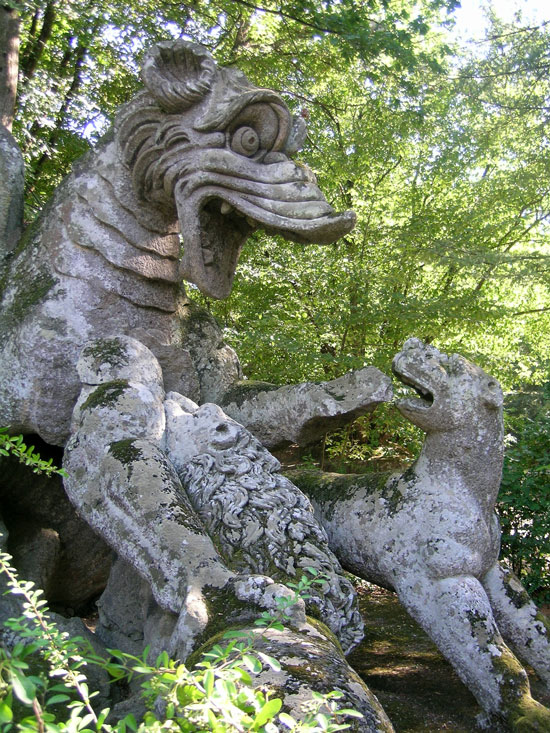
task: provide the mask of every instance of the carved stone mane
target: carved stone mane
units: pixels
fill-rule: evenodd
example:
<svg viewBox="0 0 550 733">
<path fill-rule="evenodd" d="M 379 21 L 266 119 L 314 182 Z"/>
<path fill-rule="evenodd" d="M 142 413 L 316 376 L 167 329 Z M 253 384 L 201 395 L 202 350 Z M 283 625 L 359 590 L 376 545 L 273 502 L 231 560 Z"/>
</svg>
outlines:
<svg viewBox="0 0 550 733">
<path fill-rule="evenodd" d="M 210 535 L 217 538 L 222 554 L 229 565 L 239 572 L 267 575 L 282 582 L 304 572 L 306 567 L 313 567 L 328 579 L 324 586 L 312 586 L 308 604 L 317 608 L 321 618 L 337 636 L 345 652 L 355 646 L 363 637 L 363 625 L 356 603 L 355 593 L 350 583 L 341 573 L 340 565 L 328 547 L 326 534 L 314 517 L 310 501 L 286 478 L 280 474 L 280 463 L 248 431 L 225 415 L 219 407 L 208 403 L 190 414 L 181 409 L 181 401 L 167 399 L 166 403 L 167 421 L 167 450 L 194 507 Z"/>
</svg>

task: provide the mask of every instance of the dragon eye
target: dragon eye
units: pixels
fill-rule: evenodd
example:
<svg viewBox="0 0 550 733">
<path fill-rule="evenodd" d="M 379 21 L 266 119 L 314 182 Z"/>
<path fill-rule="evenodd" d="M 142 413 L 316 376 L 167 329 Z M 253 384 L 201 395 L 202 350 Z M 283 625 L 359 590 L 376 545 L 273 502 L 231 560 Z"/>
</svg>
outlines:
<svg viewBox="0 0 550 733">
<path fill-rule="evenodd" d="M 234 133 L 231 140 L 231 147 L 234 152 L 249 157 L 255 154 L 259 150 L 260 144 L 260 140 L 258 134 L 252 127 L 244 126 L 237 129 Z"/>
</svg>

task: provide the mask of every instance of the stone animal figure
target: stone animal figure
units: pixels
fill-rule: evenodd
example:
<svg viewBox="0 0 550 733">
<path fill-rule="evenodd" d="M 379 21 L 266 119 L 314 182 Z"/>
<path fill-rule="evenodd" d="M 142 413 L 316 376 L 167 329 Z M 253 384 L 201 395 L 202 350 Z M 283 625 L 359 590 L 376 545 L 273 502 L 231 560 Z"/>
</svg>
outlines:
<svg viewBox="0 0 550 733">
<path fill-rule="evenodd" d="M 312 605 L 348 650 L 362 639 L 362 624 L 354 591 L 327 543 L 326 533 L 315 520 L 310 502 L 290 481 L 279 474 L 280 463 L 243 427 L 226 416 L 218 406 L 207 403 L 201 407 L 176 392 L 164 393 L 160 366 L 151 351 L 130 336 L 88 343 L 77 366 L 84 386 L 74 413 L 73 434 L 65 450 L 66 490 L 82 517 L 148 581 L 159 606 L 179 615 L 188 603 L 189 587 L 194 586 L 194 604 L 198 606 L 202 585 L 226 584 L 229 572 L 245 575 L 266 575 L 281 581 L 298 578 L 309 565 L 325 575 L 329 581 L 320 590 L 312 590 Z M 185 631 L 185 639 L 192 635 L 192 626 Z M 212 547 L 208 534 L 214 539 L 217 550 Z"/>
<path fill-rule="evenodd" d="M 241 388 L 242 371 L 236 354 L 224 341 L 213 318 L 187 300 L 181 281 L 185 277 L 213 298 L 228 295 L 240 250 L 248 235 L 259 227 L 305 243 L 333 241 L 353 227 L 354 213 L 337 214 L 325 200 L 309 169 L 290 160 L 306 134 L 303 118 L 294 119 L 281 98 L 272 91 L 255 87 L 238 70 L 218 68 L 204 47 L 181 40 L 159 44 L 145 54 L 141 72 L 145 88 L 119 112 L 112 129 L 95 150 L 76 163 L 72 174 L 63 182 L 39 219 L 17 243 L 22 217 L 23 163 L 13 136 L 0 129 L 0 267 L 0 424 L 15 432 L 36 433 L 48 444 L 63 447 L 69 438 L 71 414 L 81 388 L 75 364 L 86 341 L 128 334 L 152 349 L 161 365 L 164 386 L 198 402 L 222 402 L 227 392 L 240 422 L 251 421 L 265 443 L 307 439 L 354 418 L 388 397 L 389 379 L 371 366 L 323 385 L 263 386 L 263 392 Z M 36 513 L 30 491 L 14 491 L 9 477 L 0 480 L 0 501 L 14 554 L 47 558 L 35 575 L 47 578 L 56 595 L 47 600 L 81 606 L 94 596 L 108 571 L 109 550 L 101 546 L 101 572 L 82 578 L 96 564 L 95 535 L 81 530 L 67 501 L 63 514 L 52 499 Z M 29 536 L 43 547 L 40 552 L 31 552 L 17 525 L 19 516 L 29 517 Z M 67 588 L 66 568 L 83 579 L 78 595 Z M 46 532 L 52 536 L 51 548 L 45 553 Z M 74 538 L 89 534 L 88 541 L 74 544 Z M 64 501 L 62 486 L 55 493 Z"/>
<path fill-rule="evenodd" d="M 183 659 L 219 631 L 243 625 L 254 635 L 253 619 L 265 608 L 276 610 L 278 598 L 293 595 L 282 583 L 301 575 L 305 566 L 313 566 L 329 580 L 323 587 L 313 586 L 308 604 L 334 632 L 346 649 L 362 638 L 362 623 L 352 585 L 344 576 L 306 497 L 278 472 L 279 464 L 252 435 L 212 404 L 199 406 L 176 392 L 164 393 L 160 365 L 150 350 L 130 336 L 88 342 L 77 367 L 84 385 L 73 415 L 72 436 L 65 449 L 66 490 L 84 519 L 109 543 L 117 548 L 118 557 L 108 587 L 99 603 L 100 616 L 96 634 L 106 643 L 140 655 L 148 644 L 154 657 L 162 648 Z M 310 698 L 312 690 L 328 692 L 338 685 L 347 701 L 365 715 L 356 729 L 368 733 L 390 733 L 394 730 L 375 697 L 347 664 L 333 635 L 322 625 L 307 620 L 302 603 L 291 611 L 290 628 L 258 639 L 258 646 L 282 659 L 282 672 L 258 680 L 290 694 L 286 703 L 291 707 Z"/>
<path fill-rule="evenodd" d="M 392 363 L 397 378 L 417 391 L 420 399 L 410 398 L 398 402 L 399 411 L 427 434 L 418 460 L 401 475 L 381 476 L 292 475 L 292 480 L 310 496 L 329 537 L 329 543 L 344 567 L 361 577 L 396 591 L 405 608 L 432 638 L 486 711 L 490 729 L 502 722 L 515 731 L 550 731 L 550 712 L 531 698 L 527 675 L 502 638 L 550 685 L 550 628 L 516 578 L 499 564 L 500 525 L 494 509 L 502 473 L 503 447 L 502 393 L 498 382 L 459 355 L 448 356 L 416 339 L 409 339 Z"/>
<path fill-rule="evenodd" d="M 247 237 L 259 227 L 300 242 L 332 242 L 352 229 L 355 219 L 353 212 L 336 213 L 318 188 L 311 172 L 288 157 L 300 147 L 306 132 L 302 118 L 294 119 L 282 99 L 274 92 L 253 86 L 240 71 L 218 68 L 205 48 L 181 40 L 159 44 L 146 53 L 141 70 L 145 89 L 118 112 L 113 129 L 95 150 L 76 164 L 72 173 L 60 186 L 38 222 L 26 232 L 18 245 L 7 233 L 3 243 L 6 253 L 3 297 L 0 318 L 0 424 L 25 433 L 37 433 L 51 445 L 64 445 L 69 436 L 70 418 L 80 387 L 75 365 L 86 340 L 128 333 L 151 347 L 162 363 L 165 386 L 199 399 L 197 370 L 186 349 L 182 320 L 185 304 L 182 277 L 196 284 L 205 294 L 218 298 L 229 295 L 239 253 Z M 14 202 L 0 196 L 0 205 L 10 209 L 0 220 L 13 221 Z M 238 366 L 225 362 L 232 379 L 238 379 Z M 228 379 L 219 367 L 218 380 Z"/>
<path fill-rule="evenodd" d="M 243 574 L 250 573 L 270 576 L 282 582 L 302 574 L 310 566 L 323 575 L 326 581 L 322 587 L 312 586 L 307 606 L 315 611 L 335 634 L 346 653 L 363 639 L 363 625 L 352 584 L 340 573 L 340 566 L 328 545 L 326 534 L 315 518 L 309 499 L 280 473 L 281 465 L 250 432 L 229 417 L 217 405 L 207 404 L 200 407 L 174 393 L 168 393 L 165 405 L 166 419 L 165 450 L 176 470 L 197 513 L 206 529 L 217 541 L 221 553 L 231 567 Z"/>
</svg>

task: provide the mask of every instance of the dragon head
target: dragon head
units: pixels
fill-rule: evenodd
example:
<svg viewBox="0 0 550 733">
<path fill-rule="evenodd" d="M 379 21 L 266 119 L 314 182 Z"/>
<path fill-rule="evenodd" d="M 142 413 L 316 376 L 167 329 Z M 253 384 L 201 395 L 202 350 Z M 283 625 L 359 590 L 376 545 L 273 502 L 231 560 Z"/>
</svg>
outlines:
<svg viewBox="0 0 550 733">
<path fill-rule="evenodd" d="M 123 160 L 130 169 L 135 189 L 141 198 L 162 207 L 176 208 L 184 243 L 181 276 L 196 284 L 205 295 L 222 299 L 230 293 L 240 251 L 247 238 L 257 227 L 299 243 L 330 243 L 349 232 L 355 224 L 354 212 L 335 213 L 317 186 L 312 172 L 289 157 L 300 149 L 305 137 L 305 121 L 300 117 L 293 117 L 282 99 L 275 92 L 253 86 L 242 73 L 230 68 L 219 68 L 204 47 L 182 40 L 156 44 L 145 56 L 142 66 L 142 77 L 146 88 L 119 115 L 116 126 Z"/>
</svg>

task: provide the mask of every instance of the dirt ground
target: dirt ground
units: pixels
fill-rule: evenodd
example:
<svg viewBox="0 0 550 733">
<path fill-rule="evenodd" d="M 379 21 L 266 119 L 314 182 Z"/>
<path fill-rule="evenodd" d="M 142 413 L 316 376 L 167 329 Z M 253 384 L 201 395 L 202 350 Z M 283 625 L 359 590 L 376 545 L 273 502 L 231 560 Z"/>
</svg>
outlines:
<svg viewBox="0 0 550 733">
<path fill-rule="evenodd" d="M 398 733 L 470 733 L 477 730 L 475 719 L 480 709 L 474 698 L 420 627 L 412 620 L 398 602 L 394 593 L 366 584 L 360 588 L 361 608 L 366 626 L 365 641 L 347 658 L 381 702 Z M 550 707 L 550 696 L 531 671 L 530 676 L 533 697 Z"/>
</svg>

